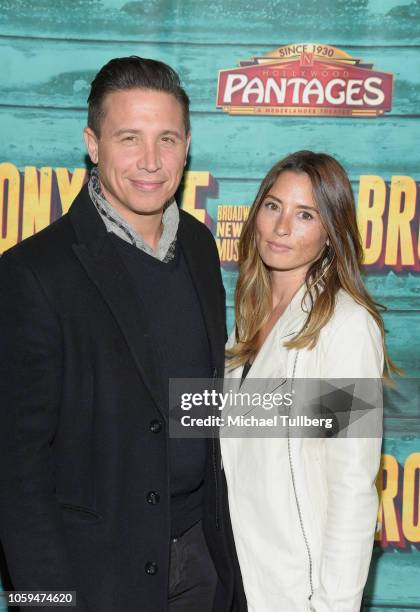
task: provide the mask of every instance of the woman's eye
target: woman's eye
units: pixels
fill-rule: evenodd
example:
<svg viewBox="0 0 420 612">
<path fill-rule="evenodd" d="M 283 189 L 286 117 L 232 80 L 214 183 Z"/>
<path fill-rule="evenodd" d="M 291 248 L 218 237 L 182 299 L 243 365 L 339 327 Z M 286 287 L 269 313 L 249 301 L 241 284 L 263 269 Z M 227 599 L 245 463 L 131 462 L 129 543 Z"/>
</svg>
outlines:
<svg viewBox="0 0 420 612">
<path fill-rule="evenodd" d="M 313 215 L 306 211 L 302 211 L 300 214 L 300 216 L 304 221 L 313 219 Z"/>
<path fill-rule="evenodd" d="M 270 210 L 277 210 L 278 208 L 278 207 L 277 203 L 270 201 L 266 201 L 268 202 L 265 202 L 264 206 Z"/>
</svg>

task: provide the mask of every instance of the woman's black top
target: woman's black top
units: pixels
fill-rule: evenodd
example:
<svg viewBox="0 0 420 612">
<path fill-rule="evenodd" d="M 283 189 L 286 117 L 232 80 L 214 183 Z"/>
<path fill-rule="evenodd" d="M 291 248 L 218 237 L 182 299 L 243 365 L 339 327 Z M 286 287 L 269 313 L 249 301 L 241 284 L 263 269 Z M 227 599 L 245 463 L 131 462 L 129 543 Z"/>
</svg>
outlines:
<svg viewBox="0 0 420 612">
<path fill-rule="evenodd" d="M 241 377 L 241 385 L 242 385 L 248 373 L 252 366 L 252 362 L 251 364 L 248 360 L 244 365 Z"/>
</svg>

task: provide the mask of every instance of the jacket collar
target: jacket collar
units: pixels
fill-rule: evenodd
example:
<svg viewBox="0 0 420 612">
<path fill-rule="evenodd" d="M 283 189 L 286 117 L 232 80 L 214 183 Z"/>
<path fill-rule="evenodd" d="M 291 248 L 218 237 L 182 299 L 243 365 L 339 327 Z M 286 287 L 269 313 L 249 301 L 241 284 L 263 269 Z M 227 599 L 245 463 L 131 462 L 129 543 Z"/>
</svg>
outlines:
<svg viewBox="0 0 420 612">
<path fill-rule="evenodd" d="M 311 307 L 311 301 L 307 291 L 305 282 L 298 290 L 293 297 L 291 301 L 283 313 L 279 318 L 274 327 L 275 332 L 277 339 L 281 339 L 287 336 L 292 336 L 300 331 L 305 322 Z"/>
<path fill-rule="evenodd" d="M 85 184 L 74 201 L 69 210 L 68 214 L 73 226 L 77 239 L 76 243 L 83 245 L 87 248 L 90 254 L 94 257 L 98 256 L 109 239 L 107 230 L 92 202 L 89 196 L 87 183 Z"/>
<path fill-rule="evenodd" d="M 310 299 L 306 292 L 306 287 L 304 283 L 298 290 L 285 310 L 275 324 L 256 357 L 241 388 L 245 392 L 250 385 L 257 390 L 261 387 L 256 383 L 256 379 L 264 380 L 265 392 L 272 391 L 280 382 L 279 378 L 287 377 L 287 363 L 288 349 L 284 347 L 284 343 L 300 331 L 304 325 L 310 310 Z M 243 367 L 240 366 L 227 373 L 227 378 L 241 379 Z M 247 380 L 253 380 L 252 385 L 247 384 Z M 233 343 L 229 341 L 228 345 Z"/>
</svg>

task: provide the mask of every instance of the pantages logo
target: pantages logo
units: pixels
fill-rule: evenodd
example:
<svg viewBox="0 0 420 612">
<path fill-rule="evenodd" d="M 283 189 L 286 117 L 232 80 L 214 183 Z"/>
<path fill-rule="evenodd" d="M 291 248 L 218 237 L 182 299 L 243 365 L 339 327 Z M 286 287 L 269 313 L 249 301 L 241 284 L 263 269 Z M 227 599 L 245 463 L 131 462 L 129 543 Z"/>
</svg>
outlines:
<svg viewBox="0 0 420 612">
<path fill-rule="evenodd" d="M 372 70 L 372 64 L 366 64 L 339 49 L 328 45 L 309 43 L 282 46 L 260 57 L 255 57 L 250 60 L 240 62 L 240 67 L 219 71 L 217 98 L 217 107 L 230 114 L 311 115 L 373 117 L 381 115 L 391 110 L 392 104 L 393 74 Z"/>
</svg>

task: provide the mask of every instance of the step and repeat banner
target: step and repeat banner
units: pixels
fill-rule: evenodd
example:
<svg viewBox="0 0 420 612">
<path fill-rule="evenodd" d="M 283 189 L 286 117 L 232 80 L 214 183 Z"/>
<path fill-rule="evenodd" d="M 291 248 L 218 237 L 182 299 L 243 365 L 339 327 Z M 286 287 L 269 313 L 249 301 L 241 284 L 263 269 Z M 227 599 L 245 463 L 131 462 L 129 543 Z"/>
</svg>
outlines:
<svg viewBox="0 0 420 612">
<path fill-rule="evenodd" d="M 364 610 L 420 610 L 420 400 L 419 396 L 420 358 L 418 343 L 420 324 L 420 202 L 419 191 L 420 169 L 420 2 L 408 0 L 253 0 L 214 0 L 211 4 L 193 0 L 159 0 L 137 1 L 111 0 L 48 0 L 16 1 L 0 0 L 0 60 L 2 77 L 0 107 L 0 253 L 53 222 L 67 211 L 87 177 L 88 167 L 82 139 L 90 81 L 99 68 L 111 58 L 134 54 L 161 60 L 176 68 L 192 101 L 192 144 L 187 172 L 178 195 L 180 204 L 212 230 L 218 247 L 227 295 L 228 326 L 233 327 L 233 298 L 237 274 L 238 238 L 261 179 L 274 162 L 300 148 L 336 155 L 350 175 L 357 202 L 359 225 L 364 245 L 366 284 L 376 300 L 388 308 L 384 316 L 391 358 L 406 372 L 400 387 L 386 392 L 384 456 L 377 483 L 381 498 L 373 560 L 364 599 Z"/>
</svg>

